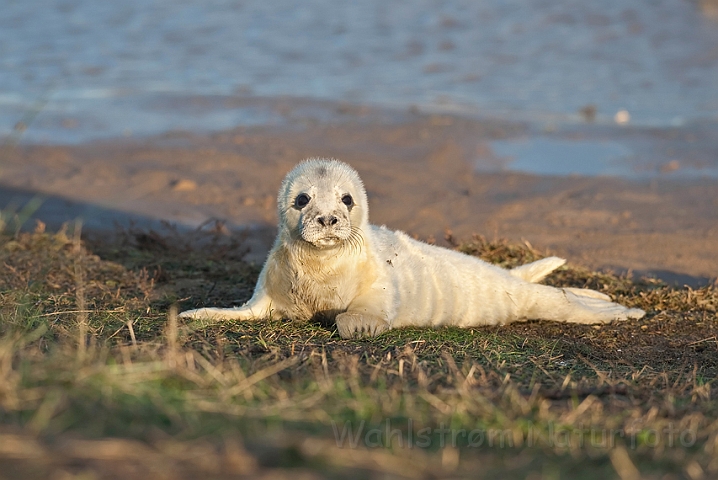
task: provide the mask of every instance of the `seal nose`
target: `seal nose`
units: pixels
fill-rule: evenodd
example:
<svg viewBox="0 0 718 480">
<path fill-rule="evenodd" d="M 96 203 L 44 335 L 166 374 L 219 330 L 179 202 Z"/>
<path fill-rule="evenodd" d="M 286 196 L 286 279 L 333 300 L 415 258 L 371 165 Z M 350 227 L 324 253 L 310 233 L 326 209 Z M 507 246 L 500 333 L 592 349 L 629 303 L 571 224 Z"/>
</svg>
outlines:
<svg viewBox="0 0 718 480">
<path fill-rule="evenodd" d="M 327 215 L 323 216 L 320 216 L 316 219 L 319 224 L 323 227 L 329 226 L 331 225 L 332 226 L 338 223 L 338 219 L 336 216 L 332 215 Z"/>
</svg>

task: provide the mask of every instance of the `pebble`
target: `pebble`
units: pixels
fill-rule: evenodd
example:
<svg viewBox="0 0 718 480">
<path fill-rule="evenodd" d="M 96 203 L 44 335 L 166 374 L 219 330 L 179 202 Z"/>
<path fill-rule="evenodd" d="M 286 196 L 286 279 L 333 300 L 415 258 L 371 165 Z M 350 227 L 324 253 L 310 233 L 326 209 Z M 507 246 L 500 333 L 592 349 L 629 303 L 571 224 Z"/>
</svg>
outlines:
<svg viewBox="0 0 718 480">
<path fill-rule="evenodd" d="M 193 191 L 197 189 L 197 184 L 195 181 L 188 179 L 180 179 L 173 183 L 172 190 L 176 192 L 184 192 Z"/>
<path fill-rule="evenodd" d="M 629 122 L 631 117 L 629 112 L 626 110 L 620 110 L 614 115 L 614 120 L 617 124 L 621 125 L 625 125 Z"/>
</svg>

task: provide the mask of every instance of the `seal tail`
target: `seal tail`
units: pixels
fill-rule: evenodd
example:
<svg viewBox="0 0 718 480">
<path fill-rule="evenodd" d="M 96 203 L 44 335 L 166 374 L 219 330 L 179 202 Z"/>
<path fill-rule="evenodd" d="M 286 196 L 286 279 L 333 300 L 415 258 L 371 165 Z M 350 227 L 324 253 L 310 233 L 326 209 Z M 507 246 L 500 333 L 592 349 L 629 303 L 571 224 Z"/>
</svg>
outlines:
<svg viewBox="0 0 718 480">
<path fill-rule="evenodd" d="M 567 260 L 557 257 L 549 257 L 508 270 L 510 274 L 525 281 L 533 283 L 539 282 L 543 279 L 550 273 L 559 267 L 565 264 Z"/>
</svg>

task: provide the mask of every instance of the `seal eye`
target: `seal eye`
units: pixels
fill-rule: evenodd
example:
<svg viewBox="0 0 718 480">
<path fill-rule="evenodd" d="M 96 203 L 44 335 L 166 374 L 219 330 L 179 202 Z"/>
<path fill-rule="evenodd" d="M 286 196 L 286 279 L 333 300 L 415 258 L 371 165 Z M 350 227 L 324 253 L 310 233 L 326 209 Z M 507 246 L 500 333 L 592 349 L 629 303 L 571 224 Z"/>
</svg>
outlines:
<svg viewBox="0 0 718 480">
<path fill-rule="evenodd" d="M 348 194 L 347 194 L 343 196 L 341 200 L 347 207 L 350 207 L 354 204 L 352 196 Z"/>
<path fill-rule="evenodd" d="M 310 197 L 306 194 L 302 193 L 297 196 L 295 200 L 295 207 L 301 209 L 307 205 L 310 201 Z"/>
</svg>

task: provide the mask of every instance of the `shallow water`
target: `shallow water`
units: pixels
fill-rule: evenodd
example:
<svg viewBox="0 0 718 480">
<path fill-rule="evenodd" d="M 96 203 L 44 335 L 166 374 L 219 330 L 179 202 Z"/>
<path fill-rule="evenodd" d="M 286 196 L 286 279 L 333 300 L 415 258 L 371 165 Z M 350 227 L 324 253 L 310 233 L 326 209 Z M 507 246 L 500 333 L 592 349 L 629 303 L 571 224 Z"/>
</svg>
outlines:
<svg viewBox="0 0 718 480">
<path fill-rule="evenodd" d="M 24 142 L 76 143 L 101 138 L 155 134 L 174 129 L 209 131 L 240 125 L 280 124 L 285 120 L 274 111 L 217 104 L 197 111 L 183 108 L 196 96 L 269 97 L 284 95 L 379 105 L 404 109 L 416 104 L 424 109 L 542 123 L 584 123 L 580 109 L 595 105 L 595 124 L 611 124 L 617 111 L 626 110 L 630 116 L 629 126 L 679 126 L 718 118 L 718 23 L 698 1 L 672 0 L 653 2 L 634 0 L 607 0 L 603 2 L 504 0 L 442 2 L 369 0 L 362 2 L 327 1 L 153 1 L 94 2 L 87 0 L 6 0 L 0 18 L 0 134 L 8 135 L 20 121 L 30 126 L 23 133 Z M 622 147 L 598 146 L 595 155 L 613 158 Z M 552 147 L 537 139 L 530 147 L 546 151 Z M 545 170 L 561 169 L 558 158 Z M 497 150 L 517 147 L 496 145 Z M 520 158 L 512 164 L 522 169 Z"/>
<path fill-rule="evenodd" d="M 631 176 L 636 173 L 631 167 L 629 159 L 633 152 L 621 144 L 611 141 L 576 141 L 541 138 L 529 138 L 529 139 L 492 142 L 492 148 L 495 154 L 506 161 L 505 169 L 510 170 L 547 175 L 585 175 L 594 176 L 601 175 L 624 176 Z"/>
<path fill-rule="evenodd" d="M 491 142 L 492 162 L 486 162 L 479 159 L 476 163 L 477 172 L 489 172 L 499 170 L 514 171 L 532 174 L 558 176 L 572 175 L 587 176 L 614 176 L 636 179 L 649 179 L 653 178 L 678 179 L 718 178 L 718 143 L 709 141 L 697 145 L 689 144 L 683 139 L 665 142 L 643 132 L 628 137 L 617 135 L 601 138 L 572 138 L 537 135 Z M 664 144 L 664 149 L 657 148 L 657 144 Z"/>
</svg>

